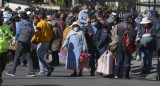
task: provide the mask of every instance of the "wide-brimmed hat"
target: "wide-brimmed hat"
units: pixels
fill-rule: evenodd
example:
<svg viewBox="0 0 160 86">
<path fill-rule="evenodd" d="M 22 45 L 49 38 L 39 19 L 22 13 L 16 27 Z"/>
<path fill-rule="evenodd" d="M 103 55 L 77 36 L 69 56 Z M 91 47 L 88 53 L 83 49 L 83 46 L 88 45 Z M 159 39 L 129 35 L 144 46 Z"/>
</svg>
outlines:
<svg viewBox="0 0 160 86">
<path fill-rule="evenodd" d="M 147 24 L 152 22 L 146 17 L 145 18 L 144 17 L 140 23 L 141 24 Z"/>
<path fill-rule="evenodd" d="M 74 23 L 68 27 L 72 27 L 76 25 L 80 26 L 77 20 L 76 22 L 72 22 Z"/>
</svg>

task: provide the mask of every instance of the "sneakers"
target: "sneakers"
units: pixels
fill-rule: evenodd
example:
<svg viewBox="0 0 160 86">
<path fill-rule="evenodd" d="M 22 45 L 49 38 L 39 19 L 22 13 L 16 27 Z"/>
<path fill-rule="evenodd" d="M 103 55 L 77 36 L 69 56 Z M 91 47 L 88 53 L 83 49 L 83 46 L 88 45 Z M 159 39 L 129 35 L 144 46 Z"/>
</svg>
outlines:
<svg viewBox="0 0 160 86">
<path fill-rule="evenodd" d="M 51 70 L 48 71 L 47 76 L 51 76 L 52 73 L 54 69 L 54 67 L 52 67 Z"/>
<path fill-rule="evenodd" d="M 39 77 L 45 76 L 45 73 L 43 72 L 39 72 L 39 73 L 35 75 L 37 76 L 41 76 Z"/>
<path fill-rule="evenodd" d="M 114 79 L 118 79 L 119 77 L 118 76 L 114 76 Z"/>
<path fill-rule="evenodd" d="M 137 61 L 141 61 L 141 58 L 138 54 L 136 60 Z"/>
<path fill-rule="evenodd" d="M 35 77 L 35 74 L 34 73 L 30 73 L 25 76 L 27 77 Z"/>
<path fill-rule="evenodd" d="M 15 76 L 15 74 L 10 71 L 6 72 L 6 74 L 10 76 Z"/>
</svg>

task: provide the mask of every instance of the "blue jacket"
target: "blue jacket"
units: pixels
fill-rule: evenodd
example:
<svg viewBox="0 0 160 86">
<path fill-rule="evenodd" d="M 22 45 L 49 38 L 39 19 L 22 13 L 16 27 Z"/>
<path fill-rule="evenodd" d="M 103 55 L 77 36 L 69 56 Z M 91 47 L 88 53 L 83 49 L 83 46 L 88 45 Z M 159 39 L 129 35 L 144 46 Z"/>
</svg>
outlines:
<svg viewBox="0 0 160 86">
<path fill-rule="evenodd" d="M 78 16 L 78 20 L 82 25 L 87 23 L 88 21 L 87 22 L 88 13 L 90 12 L 86 12 L 83 10 L 81 10 Z"/>
<path fill-rule="evenodd" d="M 29 24 L 33 31 L 32 30 L 34 36 L 34 28 L 32 24 L 28 21 L 27 20 L 23 20 L 19 22 L 18 23 L 17 30 L 16 31 L 15 40 L 18 40 L 18 38 L 20 34 L 20 30 L 23 24 L 22 22 Z M 21 44 L 20 41 L 19 44 Z"/>
</svg>

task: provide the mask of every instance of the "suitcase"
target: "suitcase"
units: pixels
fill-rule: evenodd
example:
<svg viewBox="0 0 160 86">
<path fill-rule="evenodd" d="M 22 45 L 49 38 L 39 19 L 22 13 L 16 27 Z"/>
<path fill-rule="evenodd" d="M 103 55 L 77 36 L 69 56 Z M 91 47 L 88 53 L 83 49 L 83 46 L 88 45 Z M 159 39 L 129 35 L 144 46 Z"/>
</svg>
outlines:
<svg viewBox="0 0 160 86">
<path fill-rule="evenodd" d="M 103 73 L 105 75 L 112 75 L 113 73 L 113 64 L 114 66 L 113 60 L 113 56 L 111 52 L 107 51 L 98 59 L 98 63 L 97 70 L 96 71 L 100 73 Z"/>
</svg>

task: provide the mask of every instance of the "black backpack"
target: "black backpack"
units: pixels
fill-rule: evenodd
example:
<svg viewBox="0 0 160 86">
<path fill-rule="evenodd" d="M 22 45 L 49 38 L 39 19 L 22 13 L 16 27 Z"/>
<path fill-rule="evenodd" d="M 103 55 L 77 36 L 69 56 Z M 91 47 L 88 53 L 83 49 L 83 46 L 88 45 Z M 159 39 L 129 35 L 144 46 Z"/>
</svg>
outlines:
<svg viewBox="0 0 160 86">
<path fill-rule="evenodd" d="M 135 52 L 136 48 L 136 47 L 134 43 L 133 37 L 131 37 L 129 30 L 130 29 L 126 29 L 123 34 L 122 30 L 121 32 L 123 35 L 123 46 L 124 50 L 129 52 L 131 54 Z M 128 26 L 128 25 L 127 24 L 127 26 Z"/>
<path fill-rule="evenodd" d="M 21 23 L 23 24 L 20 30 L 20 33 L 18 39 L 19 42 L 26 43 L 28 44 L 31 40 L 32 36 L 32 29 L 30 25 L 23 22 Z"/>
</svg>

